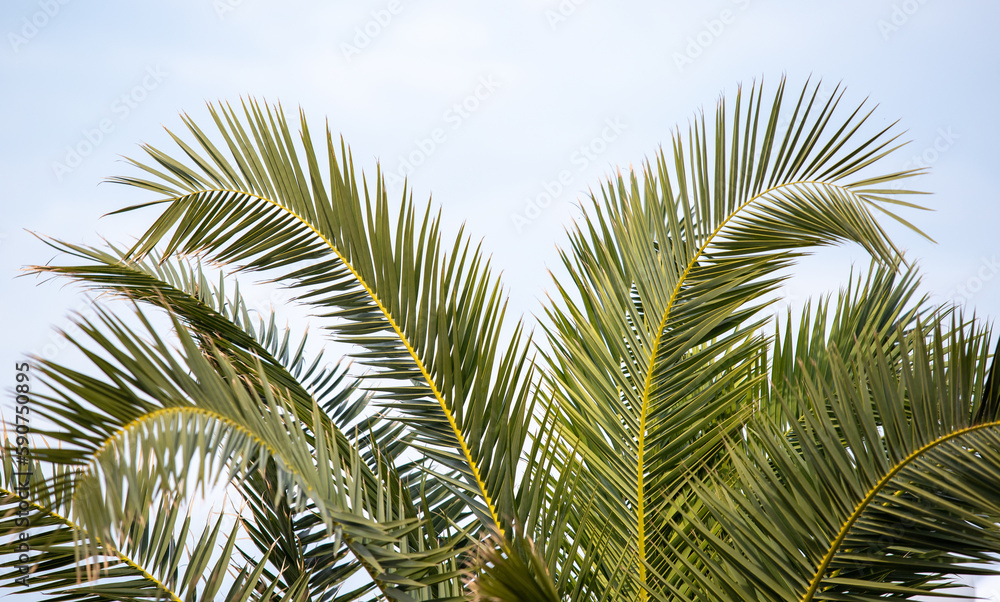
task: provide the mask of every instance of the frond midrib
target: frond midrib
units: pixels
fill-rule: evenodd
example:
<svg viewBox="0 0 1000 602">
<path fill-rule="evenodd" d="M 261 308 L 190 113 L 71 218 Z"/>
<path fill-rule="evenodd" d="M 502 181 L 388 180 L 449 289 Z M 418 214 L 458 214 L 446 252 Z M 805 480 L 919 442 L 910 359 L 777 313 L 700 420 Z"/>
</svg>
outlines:
<svg viewBox="0 0 1000 602">
<path fill-rule="evenodd" d="M 984 429 L 1000 427 L 1000 420 L 966 427 L 944 435 L 918 448 L 909 454 L 899 462 L 870 489 L 865 496 L 856 506 L 854 510 L 843 523 L 840 530 L 817 567 L 808 589 L 803 595 L 799 602 L 811 602 L 822 581 L 825 574 L 850 530 L 875 498 L 881 491 L 899 472 L 919 457 L 936 447 L 956 438 Z"/>
<path fill-rule="evenodd" d="M 234 321 L 198 296 L 187 291 L 163 279 L 160 275 L 146 271 L 138 262 L 122 261 L 118 265 L 134 274 L 148 278 L 159 288 L 166 288 L 193 301 L 201 310 L 215 317 L 229 322 L 247 337 L 247 341 L 252 344 L 254 352 L 267 359 L 272 366 L 280 370 L 292 381 L 299 382 L 292 375 L 252 333 Z M 327 427 L 333 431 L 336 437 L 344 437 L 342 432 L 325 413 L 318 414 L 325 422 Z M 365 462 L 358 464 L 368 477 L 375 478 Z M 310 399 L 314 398 L 303 386 L 302 390 Z M 101 444 L 106 445 L 114 437 L 110 437 Z M 226 420 L 226 424 L 234 427 L 234 422 Z M 365 565 L 367 570 L 371 573 L 371 567 Z M 273 451 L 268 447 L 270 453 L 274 455 Z M 123 430 L 130 426 L 126 425 Z"/>
<path fill-rule="evenodd" d="M 637 446 L 637 546 L 640 563 L 639 570 L 641 584 L 646 582 L 645 552 L 644 455 L 646 428 L 657 352 L 662 341 L 667 322 L 680 291 L 698 260 L 709 246 L 731 220 L 747 207 L 774 191 L 785 187 L 806 185 L 827 186 L 840 190 L 847 194 L 856 195 L 853 191 L 842 185 L 816 180 L 797 180 L 776 185 L 756 194 L 738 206 L 708 235 L 703 243 L 691 257 L 673 288 L 651 346 L 650 362 L 645 379 L 641 401 L 639 431 Z M 643 590 L 643 600 L 648 594 Z"/>
<path fill-rule="evenodd" d="M 179 407 L 162 408 L 138 417 L 116 429 L 93 451 L 90 463 L 92 465 L 100 454 L 104 453 L 106 447 L 123 434 L 132 430 L 144 423 L 172 413 L 176 414 L 195 413 L 215 419 L 233 429 L 243 433 L 252 440 L 266 449 L 271 457 L 281 458 L 280 454 L 266 441 L 257 436 L 254 432 L 220 413 L 196 406 L 183 406 Z M 387 586 L 383 580 L 379 578 L 380 572 L 374 567 L 369 565 L 365 555 L 356 551 L 354 537 L 345 531 L 342 535 L 344 542 L 364 567 L 375 584 L 384 594 Z M 285 462 L 284 470 L 296 476 L 305 487 L 306 492 L 314 499 L 318 499 L 318 493 L 312 485 L 307 485 L 308 481 L 304 476 Z M 76 505 L 76 494 L 79 488 L 75 488 L 70 505 Z M 86 469 L 78 475 L 78 479 L 88 475 Z"/>
<path fill-rule="evenodd" d="M 146 579 L 155 584 L 158 589 L 166 593 L 173 602 L 183 602 L 178 596 L 159 580 L 140 566 L 128 556 L 115 547 L 104 546 L 103 552 L 111 554 L 127 565 L 136 570 Z M 0 485 L 0 495 L 17 499 L 21 503 L 25 503 L 39 511 L 44 513 L 80 533 L 86 533 L 85 529 L 68 518 L 48 507 L 21 496 Z M 96 543 L 101 544 L 100 537 L 88 535 L 88 538 L 93 538 Z"/>
<path fill-rule="evenodd" d="M 308 220 L 291 209 L 271 199 L 248 191 L 223 188 L 205 187 L 162 200 L 165 202 L 172 202 L 199 194 L 215 192 L 238 194 L 258 199 L 286 212 L 308 228 L 325 244 L 347 268 L 378 308 L 404 346 L 421 373 L 443 412 L 466 460 L 497 529 L 503 534 L 499 518 L 491 497 L 481 476 L 478 465 L 472 457 L 471 451 L 452 413 L 447 406 L 445 398 L 414 348 L 380 298 L 336 245 L 321 232 Z"/>
</svg>

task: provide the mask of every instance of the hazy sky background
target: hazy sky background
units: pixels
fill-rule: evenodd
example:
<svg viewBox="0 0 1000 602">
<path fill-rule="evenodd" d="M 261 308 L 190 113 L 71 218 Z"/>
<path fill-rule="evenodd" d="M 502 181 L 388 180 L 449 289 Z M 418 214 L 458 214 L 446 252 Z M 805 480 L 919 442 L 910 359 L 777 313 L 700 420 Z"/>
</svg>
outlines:
<svg viewBox="0 0 1000 602">
<path fill-rule="evenodd" d="M 181 130 L 180 111 L 207 125 L 206 102 L 251 96 L 282 104 L 292 114 L 300 105 L 316 126 L 324 120 L 352 146 L 357 167 L 373 173 L 377 161 L 390 173 L 408 173 L 418 200 L 432 194 L 452 231 L 461 224 L 495 256 L 517 313 L 538 311 L 558 259 L 555 250 L 576 213 L 574 202 L 616 168 L 637 164 L 668 142 L 672 128 L 754 79 L 773 86 L 784 73 L 795 90 L 809 77 L 846 85 L 849 105 L 870 97 L 878 125 L 898 120 L 911 144 L 889 160 L 900 168 L 925 165 L 933 169 L 915 185 L 934 194 L 922 199 L 934 212 L 905 214 L 937 241 L 935 245 L 893 226 L 898 242 L 922 267 L 925 291 L 940 300 L 955 299 L 983 316 L 1000 316 L 1000 251 L 996 242 L 1000 120 L 996 119 L 1000 4 L 993 2 L 896 1 L 784 2 L 757 0 L 686 2 L 571 0 L 517 0 L 487 5 L 449 1 L 368 0 L 357 2 L 234 0 L 176 0 L 159 3 L 67 0 L 4 0 L 0 13 L 0 175 L 5 187 L 0 225 L 0 359 L 13 383 L 13 362 L 28 353 L 59 354 L 53 326 L 67 326 L 69 311 L 85 305 L 75 288 L 15 276 L 23 265 L 48 261 L 54 254 L 26 230 L 97 245 L 102 237 L 125 244 L 153 220 L 153 211 L 99 218 L 144 197 L 101 179 L 130 172 L 120 156 L 139 156 L 140 142 L 169 147 L 163 127 Z M 868 265 L 856 250 L 824 252 L 806 262 L 785 291 L 792 302 L 837 288 L 855 260 Z M 554 200 L 537 215 L 526 211 L 528 200 L 555 190 Z M 1000 587 L 978 591 L 1000 601 Z"/>
</svg>

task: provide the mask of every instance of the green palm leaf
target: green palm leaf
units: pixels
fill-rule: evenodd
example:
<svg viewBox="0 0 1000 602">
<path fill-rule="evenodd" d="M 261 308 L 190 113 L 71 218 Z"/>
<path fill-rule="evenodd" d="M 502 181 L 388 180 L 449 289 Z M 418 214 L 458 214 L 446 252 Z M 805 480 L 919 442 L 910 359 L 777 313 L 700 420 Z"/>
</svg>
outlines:
<svg viewBox="0 0 1000 602">
<path fill-rule="evenodd" d="M 260 318 L 255 325 L 238 285 L 227 294 L 223 277 L 216 286 L 209 282 L 201 268 L 170 260 L 134 262 L 126 259 L 124 253 L 111 246 L 107 251 L 77 246 L 57 241 L 48 241 L 50 245 L 70 257 L 85 260 L 85 264 L 32 266 L 34 272 L 69 277 L 98 293 L 112 293 L 127 299 L 142 301 L 170 312 L 184 322 L 206 353 L 210 347 L 224 353 L 241 375 L 252 378 L 256 362 L 260 361 L 267 380 L 280 390 L 287 391 L 299 420 L 306 424 L 312 420 L 314 404 L 320 405 L 329 416 L 321 415 L 325 427 L 334 433 L 342 455 L 348 458 L 356 447 L 343 432 L 355 430 L 362 434 L 358 451 L 366 460 L 362 467 L 366 490 L 374 491 L 385 483 L 377 483 L 369 466 L 375 462 L 369 445 L 378 444 L 381 453 L 398 453 L 401 445 L 397 440 L 399 428 L 379 426 L 377 418 L 359 420 L 363 415 L 370 397 L 354 395 L 360 381 L 347 381 L 346 369 L 325 366 L 322 350 L 309 359 L 306 354 L 307 335 L 295 345 L 287 328 L 283 333 L 277 328 L 275 313 L 267 320 Z M 372 431 L 380 433 L 377 443 L 367 438 Z"/>
<path fill-rule="evenodd" d="M 918 318 L 929 320 L 923 323 L 924 334 L 929 335 L 931 329 L 949 315 L 949 311 L 942 307 L 933 318 L 925 296 L 917 296 L 919 281 L 915 269 L 899 273 L 899 265 L 888 265 L 872 261 L 865 278 L 851 276 L 848 287 L 841 291 L 832 305 L 829 298 L 806 304 L 797 323 L 793 322 L 790 309 L 783 330 L 780 323 L 776 329 L 769 369 L 768 401 L 762 402 L 762 408 L 780 423 L 785 419 L 786 412 L 798 413 L 794 394 L 789 392 L 800 384 L 794 381 L 805 372 L 799 368 L 803 362 L 810 364 L 809 377 L 819 380 L 831 378 L 830 353 L 838 354 L 841 361 L 850 362 L 858 341 L 868 341 L 881 346 L 882 350 L 893 357 L 901 351 L 896 335 L 899 331 L 910 332 L 919 326 Z"/>
<path fill-rule="evenodd" d="M 694 488 L 699 502 L 708 506 L 726 535 L 722 536 L 687 512 L 693 547 L 701 551 L 702 571 L 694 572 L 692 593 L 678 599 L 697 599 L 706 594 L 721 600 L 808 600 L 908 598 L 942 588 L 951 574 L 994 574 L 973 564 L 994 561 L 1000 553 L 1000 508 L 996 495 L 1000 466 L 1000 415 L 980 415 L 989 337 L 987 331 L 953 327 L 947 333 L 938 325 L 925 341 L 921 326 L 909 333 L 896 330 L 901 353 L 893 355 L 871 338 L 856 346 L 850 365 L 840 353 L 830 353 L 830 379 L 813 376 L 816 365 L 800 364 L 799 386 L 788 392 L 806 412 L 800 419 L 788 412 L 792 434 L 763 414 L 751 424 L 748 445 L 731 447 L 731 458 L 740 476 L 735 484 L 715 482 Z"/>
<path fill-rule="evenodd" d="M 155 523 L 139 520 L 123 523 L 120 528 L 126 535 L 119 547 L 109 547 L 72 520 L 71 493 L 62 483 L 73 475 L 58 467 L 46 467 L 38 461 L 34 464 L 29 499 L 6 489 L 0 490 L 0 526 L 8 534 L 28 533 L 27 547 L 30 551 L 28 564 L 16 557 L 3 563 L 3 569 L 12 569 L 0 577 L 4 580 L 24 579 L 23 593 L 57 594 L 52 600 L 122 601 L 137 602 L 168 600 L 184 601 L 211 600 L 221 591 L 231 562 L 236 532 L 221 530 L 226 518 L 221 516 L 208 524 L 198 537 L 192 530 L 192 520 L 175 504 L 160 512 Z M 261 572 L 246 570 L 231 580 L 227 598 L 261 599 L 253 595 L 260 583 Z M 5 455 L 0 474 L 6 484 L 13 478 L 15 467 L 11 456 Z M 197 544 L 192 552 L 186 551 L 186 544 L 193 541 Z M 29 567 L 30 573 L 21 573 L 20 566 Z M 220 547 L 220 536 L 229 539 Z M 183 561 L 186 565 L 182 572 L 180 565 Z M 23 525 L 31 525 L 30 533 Z"/>
<path fill-rule="evenodd" d="M 387 488 L 397 495 L 408 496 L 400 480 L 380 481 L 372 470 L 377 454 L 398 453 L 401 443 L 397 439 L 399 427 L 379 426 L 376 418 L 353 424 L 365 408 L 367 398 L 351 395 L 358 383 L 345 383 L 346 374 L 341 370 L 323 367 L 321 353 L 307 363 L 304 353 L 305 337 L 294 347 L 287 329 L 282 336 L 276 327 L 273 312 L 269 321 L 260 320 L 256 328 L 238 288 L 226 295 L 224 279 L 212 286 L 200 269 L 194 269 L 182 262 L 133 262 L 126 260 L 123 253 L 112 247 L 108 252 L 52 241 L 51 245 L 68 256 L 88 262 L 82 265 L 34 266 L 36 272 L 68 276 L 100 293 L 112 292 L 130 299 L 141 300 L 169 311 L 185 322 L 206 352 L 212 349 L 222 352 L 243 377 L 251 379 L 259 391 L 262 384 L 253 371 L 259 360 L 267 380 L 290 395 L 298 419 L 306 423 L 312 420 L 314 404 L 321 404 L 330 416 L 320 414 L 324 427 L 334 434 L 341 458 L 349 458 L 357 451 L 365 460 L 357 465 L 367 508 L 376 509 L 381 502 L 380 489 Z M 307 560 L 279 555 L 272 548 L 273 538 L 259 553 L 269 552 L 271 560 L 277 567 L 298 565 Z M 246 500 L 255 508 L 268 505 L 265 492 L 246 491 Z M 412 504 L 407 498 L 400 506 L 410 518 L 415 517 Z M 343 433 L 348 428 L 363 434 L 355 441 L 350 441 Z M 350 471 L 356 468 L 346 461 L 341 469 Z M 307 433 L 307 440 L 314 446 L 314 438 Z M 348 561 L 355 571 L 361 565 Z M 390 515 L 397 506 L 389 506 Z M 373 442 L 371 433 L 379 434 Z"/>
<path fill-rule="evenodd" d="M 545 310 L 542 371 L 521 323 L 505 321 L 506 299 L 488 258 L 463 232 L 445 238 L 440 216 L 405 193 L 391 203 L 380 174 L 356 176 L 348 148 L 327 130 L 314 140 L 303 116 L 295 133 L 280 108 L 249 102 L 208 108 L 215 127 L 205 131 L 186 116 L 175 154 L 148 147 L 137 176 L 112 180 L 157 195 L 122 211 L 156 207 L 158 215 L 130 250 L 98 249 L 49 240 L 67 262 L 31 268 L 131 302 L 137 310 L 120 315 L 103 308 L 69 342 L 90 368 L 38 362 L 46 386 L 33 405 L 53 423 L 34 454 L 39 480 L 28 500 L 12 489 L 0 491 L 0 527 L 18 528 L 15 508 L 25 502 L 43 531 L 34 590 L 62 600 L 467 600 L 875 600 L 946 591 L 950 574 L 991 574 L 981 566 L 1000 555 L 1000 389 L 997 363 L 987 370 L 989 332 L 947 308 L 931 308 L 917 292 L 918 280 L 875 216 L 885 214 L 916 230 L 894 211 L 914 206 L 896 184 L 920 171 L 887 171 L 881 165 L 898 144 L 892 126 L 875 128 L 864 105 L 843 112 L 840 87 L 828 98 L 809 85 L 792 95 L 782 80 L 771 97 L 757 84 L 695 120 L 640 170 L 617 175 L 597 192 L 561 256 L 567 273 Z M 822 299 L 771 329 L 768 311 L 788 267 L 814 247 L 859 244 L 873 263 L 834 300 Z M 234 275 L 253 272 L 290 291 L 337 342 L 348 346 L 361 376 L 324 363 L 332 348 L 313 354 L 272 315 L 254 319 Z M 238 515 L 195 521 L 187 506 L 196 489 L 225 484 L 241 500 Z M 13 463 L 8 451 L 1 476 L 10 479 Z M 162 325 L 137 307 L 154 306 Z"/>
<path fill-rule="evenodd" d="M 550 310 L 552 383 L 565 428 L 584 445 L 583 460 L 593 477 L 602 515 L 616 527 L 619 544 L 635 551 L 636 596 L 648 582 L 647 565 L 659 573 L 665 570 L 672 531 L 661 517 L 682 476 L 718 451 L 723 436 L 732 433 L 762 387 L 766 339 L 756 334 L 763 322 L 755 318 L 780 280 L 775 274 L 808 247 L 854 241 L 880 260 L 894 264 L 898 255 L 871 212 L 892 201 L 879 187 L 914 172 L 858 174 L 893 149 L 886 129 L 866 138 L 859 133 L 868 116 L 857 109 L 837 122 L 834 115 L 841 95 L 822 102 L 807 85 L 792 108 L 791 124 L 782 138 L 776 129 L 784 111 L 784 82 L 769 104 L 762 101 L 762 89 L 738 94 L 732 114 L 721 102 L 715 117 L 711 145 L 704 116 L 695 122 L 686 138 L 674 136 L 672 159 L 662 154 L 639 175 L 620 176 L 608 185 L 581 228 L 571 235 L 572 253 L 563 255 L 574 288 L 559 286 L 561 305 Z"/>
<path fill-rule="evenodd" d="M 420 578 L 436 571 L 438 564 L 458 553 L 446 545 L 427 551 L 405 551 L 406 541 L 415 531 L 421 541 L 419 520 L 405 511 L 400 488 L 379 487 L 372 495 L 380 499 L 371 507 L 390 508 L 375 517 L 369 512 L 357 453 L 347 460 L 348 471 L 330 432 L 323 428 L 319 406 L 313 405 L 313 419 L 308 428 L 317 443 L 313 446 L 287 401 L 269 385 L 258 362 L 255 380 L 245 380 L 219 351 L 203 352 L 179 322 L 173 322 L 183 353 L 179 359 L 142 314 L 138 314 L 144 330 L 139 333 L 102 311 L 100 328 L 85 322 L 81 327 L 94 346 L 113 361 L 104 360 L 82 343 L 77 346 L 97 363 L 108 380 L 96 379 L 62 366 L 43 362 L 39 369 L 56 392 L 38 403 L 59 424 L 82 418 L 93 420 L 91 432 L 61 430 L 44 434 L 65 443 L 60 449 L 37 449 L 41 461 L 77 467 L 83 472 L 61 486 L 71 489 L 74 519 L 105 546 L 117 550 L 122 536 L 115 527 L 141 518 L 165 499 L 184 496 L 190 479 L 201 486 L 241 476 L 272 459 L 279 465 L 277 491 L 294 499 L 299 508 L 310 502 L 331 534 L 334 530 L 383 590 L 421 588 Z M 256 380 L 265 383 L 261 390 L 253 385 Z"/>
<path fill-rule="evenodd" d="M 277 279 L 301 290 L 299 297 L 331 320 L 330 329 L 341 341 L 360 346 L 356 358 L 377 370 L 372 376 L 397 383 L 378 387 L 379 398 L 408 429 L 408 442 L 443 469 L 435 486 L 458 487 L 483 525 L 502 527 L 501 516 L 511 516 L 515 470 L 530 415 L 530 363 L 519 325 L 508 334 L 503 326 L 504 302 L 486 259 L 460 234 L 450 249 L 440 242 L 440 221 L 425 210 L 421 219 L 405 193 L 397 217 L 392 216 L 379 173 L 373 191 L 356 180 L 346 149 L 339 154 L 328 131 L 324 158 L 317 150 L 303 118 L 298 149 L 283 115 L 252 103 L 246 106 L 243 122 L 229 106 L 210 109 L 228 157 L 191 121 L 186 122 L 197 144 L 193 147 L 174 137 L 195 167 L 189 167 L 155 149 L 147 148 L 156 166 L 137 165 L 153 179 L 121 178 L 115 180 L 150 190 L 162 196 L 167 208 L 132 250 L 140 258 L 164 240 L 163 254 L 204 252 L 214 261 L 237 264 L 242 270 L 282 270 Z"/>
</svg>

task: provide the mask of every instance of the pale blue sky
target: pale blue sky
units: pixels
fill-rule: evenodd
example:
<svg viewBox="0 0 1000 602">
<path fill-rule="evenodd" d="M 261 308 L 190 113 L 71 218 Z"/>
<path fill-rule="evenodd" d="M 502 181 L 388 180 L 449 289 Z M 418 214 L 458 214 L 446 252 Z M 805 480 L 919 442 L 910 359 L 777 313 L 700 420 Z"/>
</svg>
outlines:
<svg viewBox="0 0 1000 602">
<path fill-rule="evenodd" d="M 300 104 L 317 125 L 325 117 L 353 148 L 357 166 L 372 172 L 378 159 L 389 172 L 407 171 L 400 156 L 420 163 L 409 177 L 419 199 L 432 193 L 450 228 L 461 223 L 495 255 L 517 311 L 536 312 L 544 292 L 577 197 L 616 167 L 637 164 L 668 140 L 671 128 L 742 83 L 762 78 L 774 84 L 783 72 L 796 88 L 809 76 L 846 85 L 852 103 L 867 97 L 879 105 L 877 123 L 899 120 L 913 143 L 893 160 L 900 169 L 916 158 L 934 169 L 917 184 L 934 194 L 923 201 L 936 212 L 907 214 L 939 242 L 935 246 L 897 228 L 897 241 L 923 267 L 925 290 L 941 299 L 960 298 L 981 315 L 1000 316 L 1000 248 L 997 244 L 1000 120 L 995 118 L 1000 60 L 1000 3 L 932 0 L 854 0 L 839 2 L 740 0 L 677 2 L 582 0 L 516 0 L 492 5 L 451 1 L 367 0 L 353 3 L 294 0 L 175 0 L 157 3 L 67 0 L 4 0 L 0 13 L 0 175 L 5 187 L 0 225 L 0 316 L 3 325 L 2 366 L 52 345 L 51 325 L 65 325 L 67 312 L 80 303 L 75 290 L 15 276 L 21 265 L 48 261 L 52 253 L 24 231 L 29 229 L 75 242 L 98 243 L 101 236 L 124 243 L 150 221 L 152 213 L 98 219 L 100 215 L 136 201 L 135 193 L 99 181 L 126 171 L 118 156 L 138 156 L 138 142 L 166 143 L 162 126 L 179 129 L 182 110 L 205 122 L 204 102 L 252 96 L 281 102 L 292 112 Z M 830 252 L 808 261 L 787 292 L 794 300 L 838 286 L 858 253 Z M 526 199 L 555 191 L 553 202 L 525 225 Z"/>
</svg>

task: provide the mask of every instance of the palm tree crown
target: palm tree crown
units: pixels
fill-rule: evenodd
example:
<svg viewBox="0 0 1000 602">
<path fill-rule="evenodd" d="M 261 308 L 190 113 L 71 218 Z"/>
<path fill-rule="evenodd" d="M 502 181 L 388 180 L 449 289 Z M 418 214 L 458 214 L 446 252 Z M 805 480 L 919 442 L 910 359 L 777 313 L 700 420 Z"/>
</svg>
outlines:
<svg viewBox="0 0 1000 602">
<path fill-rule="evenodd" d="M 173 155 L 148 146 L 135 175 L 111 180 L 155 195 L 123 212 L 153 207 L 160 213 L 131 248 L 94 248 L 48 239 L 67 261 L 30 269 L 64 277 L 128 303 L 128 313 L 103 304 L 71 340 L 90 368 L 34 359 L 30 374 L 46 385 L 35 394 L 35 411 L 52 421 L 30 454 L 35 478 L 29 493 L 8 485 L 25 460 L 12 440 L 4 457 L 1 524 L 9 534 L 30 530 L 31 571 L 25 579 L 15 556 L 7 555 L 5 584 L 66 601 L 137 600 L 770 600 L 779 601 L 904 599 L 946 589 L 951 574 L 982 574 L 1000 551 L 1000 409 L 986 326 L 918 295 L 918 278 L 877 218 L 902 208 L 914 206 L 902 182 L 919 171 L 884 171 L 885 158 L 899 145 L 892 126 L 873 132 L 863 106 L 843 112 L 839 87 L 829 98 L 808 84 L 792 95 L 783 80 L 769 97 L 757 84 L 695 121 L 641 169 L 618 174 L 601 187 L 561 253 L 565 271 L 545 309 L 538 340 L 506 316 L 506 298 L 488 257 L 461 231 L 451 240 L 431 206 L 387 195 L 382 174 L 356 176 L 350 151 L 327 130 L 315 139 L 303 115 L 296 135 L 281 109 L 253 102 L 209 107 L 213 128 L 204 130 L 185 115 L 187 138 L 171 134 L 181 152 Z M 813 247 L 856 242 L 872 262 L 839 293 L 779 322 L 768 310 L 789 266 Z M 279 317 L 254 318 L 234 279 L 237 272 L 253 272 L 285 289 L 323 324 L 325 337 L 348 346 L 354 370 L 277 326 Z M 241 500 L 237 516 L 197 516 L 191 496 L 222 483 Z"/>
</svg>

